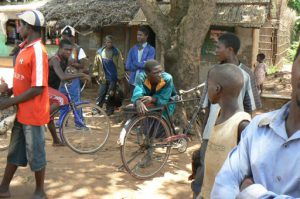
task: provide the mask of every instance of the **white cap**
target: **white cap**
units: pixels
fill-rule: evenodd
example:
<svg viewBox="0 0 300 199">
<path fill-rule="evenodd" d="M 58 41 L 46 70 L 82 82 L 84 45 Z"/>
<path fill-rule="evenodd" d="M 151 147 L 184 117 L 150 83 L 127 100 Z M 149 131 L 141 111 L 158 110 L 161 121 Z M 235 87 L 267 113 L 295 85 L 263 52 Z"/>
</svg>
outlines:
<svg viewBox="0 0 300 199">
<path fill-rule="evenodd" d="M 75 30 L 72 26 L 68 25 L 67 25 L 61 30 L 61 34 L 64 35 L 66 35 L 70 37 L 74 37 L 75 35 Z"/>
<path fill-rule="evenodd" d="M 33 26 L 43 26 L 45 22 L 45 19 L 43 15 L 40 11 L 36 10 L 30 10 L 26 11 L 18 15 L 19 18 L 29 24 Z"/>
</svg>

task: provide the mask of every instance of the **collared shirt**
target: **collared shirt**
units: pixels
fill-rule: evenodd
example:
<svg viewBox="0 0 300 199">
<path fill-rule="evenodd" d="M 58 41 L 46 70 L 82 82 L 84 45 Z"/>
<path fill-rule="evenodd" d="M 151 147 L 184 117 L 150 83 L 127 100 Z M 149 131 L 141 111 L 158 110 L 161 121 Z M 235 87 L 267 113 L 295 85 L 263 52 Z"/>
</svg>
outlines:
<svg viewBox="0 0 300 199">
<path fill-rule="evenodd" d="M 257 90 L 253 74 L 250 69 L 246 66 L 242 64 L 241 63 L 238 67 L 240 68 L 243 75 L 244 81 L 244 85 L 242 89 L 241 90 L 238 100 L 239 105 L 240 109 L 245 111 L 246 112 L 250 112 L 256 109 L 261 107 L 261 103 Z M 217 104 L 211 104 L 210 109 L 209 116 L 203 132 L 203 139 L 209 139 L 212 131 L 213 126 L 214 126 L 220 110 L 220 106 Z M 208 107 L 209 102 L 208 98 L 207 85 L 207 83 L 202 93 L 203 93 L 201 98 L 200 105 L 203 109 L 204 108 Z"/>
<path fill-rule="evenodd" d="M 287 136 L 286 127 L 286 119 L 288 115 L 290 106 L 289 103 L 278 110 L 257 116 L 253 119 L 244 131 L 239 145 L 231 151 L 215 180 L 214 186 L 210 197 L 214 199 L 224 198 L 228 199 L 241 198 L 279 198 L 300 198 L 300 129 L 290 137 Z M 244 178 L 252 175 L 255 184 L 251 185 L 241 192 L 239 191 L 239 187 Z"/>
<path fill-rule="evenodd" d="M 46 50 L 41 41 L 41 39 L 37 39 L 26 46 L 27 42 L 28 41 L 24 41 L 20 46 L 21 50 L 18 55 L 16 59 L 16 64 L 14 70 L 13 86 L 13 90 L 14 96 L 18 96 L 22 94 L 32 87 L 43 87 L 43 92 L 33 98 L 18 104 L 18 108 L 17 117 L 18 121 L 23 124 L 30 125 L 40 126 L 46 124 L 50 120 L 49 111 L 50 107 L 49 107 L 48 84 L 48 74 L 49 70 L 48 65 L 48 58 Z"/>
<path fill-rule="evenodd" d="M 141 62 L 142 55 L 145 47 L 147 46 L 147 42 L 143 43 L 142 46 L 143 48 L 138 50 L 138 62 Z"/>
</svg>

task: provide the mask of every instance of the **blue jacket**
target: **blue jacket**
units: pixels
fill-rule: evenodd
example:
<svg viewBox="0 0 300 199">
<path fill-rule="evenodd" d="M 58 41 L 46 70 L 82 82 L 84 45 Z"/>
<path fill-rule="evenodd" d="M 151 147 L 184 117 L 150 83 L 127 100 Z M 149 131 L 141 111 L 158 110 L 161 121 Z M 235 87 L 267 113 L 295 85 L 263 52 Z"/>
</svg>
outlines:
<svg viewBox="0 0 300 199">
<path fill-rule="evenodd" d="M 130 50 L 126 61 L 126 70 L 129 70 L 130 72 L 130 76 L 129 83 L 133 85 L 135 84 L 136 72 L 138 70 L 144 71 L 144 66 L 145 62 L 149 60 L 154 59 L 155 55 L 155 49 L 149 44 L 147 44 L 143 51 L 142 57 L 140 62 L 138 62 L 138 45 L 133 46 Z"/>
<path fill-rule="evenodd" d="M 162 78 L 160 82 L 157 86 L 156 88 L 156 92 L 151 96 L 157 99 L 156 100 L 155 106 L 162 106 L 168 103 L 169 102 L 171 97 L 175 95 L 176 95 L 176 90 L 174 85 L 172 76 L 169 74 L 165 72 L 162 73 Z M 138 75 L 135 88 L 132 95 L 131 102 L 135 104 L 138 99 L 144 96 L 150 96 L 151 90 L 151 85 L 147 78 L 145 72 L 143 72 Z M 169 113 L 172 115 L 174 112 L 175 108 L 175 104 L 173 103 L 168 105 Z"/>
</svg>

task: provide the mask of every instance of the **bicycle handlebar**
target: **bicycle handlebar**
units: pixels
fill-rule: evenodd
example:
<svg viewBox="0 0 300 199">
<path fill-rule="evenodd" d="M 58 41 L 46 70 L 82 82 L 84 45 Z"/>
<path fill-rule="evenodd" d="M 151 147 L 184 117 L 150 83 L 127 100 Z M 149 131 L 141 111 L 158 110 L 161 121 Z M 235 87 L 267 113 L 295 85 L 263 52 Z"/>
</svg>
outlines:
<svg viewBox="0 0 300 199">
<path fill-rule="evenodd" d="M 181 95 L 192 92 L 193 91 L 197 89 L 199 89 L 205 86 L 205 83 L 203 83 L 195 87 L 188 90 L 184 90 L 180 89 L 179 92 L 180 96 Z"/>
</svg>

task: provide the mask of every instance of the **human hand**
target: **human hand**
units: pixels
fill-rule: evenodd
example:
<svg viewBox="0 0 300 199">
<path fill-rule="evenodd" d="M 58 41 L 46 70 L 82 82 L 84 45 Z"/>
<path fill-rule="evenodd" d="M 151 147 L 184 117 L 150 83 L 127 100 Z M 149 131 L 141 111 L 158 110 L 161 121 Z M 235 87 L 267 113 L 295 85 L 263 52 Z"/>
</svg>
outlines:
<svg viewBox="0 0 300 199">
<path fill-rule="evenodd" d="M 150 96 L 144 96 L 141 98 L 140 99 L 144 104 L 148 104 L 152 102 L 153 102 L 153 98 Z"/>
<path fill-rule="evenodd" d="M 11 98 L 0 98 L 0 110 L 6 109 L 7 108 L 13 105 L 11 101 Z"/>
<path fill-rule="evenodd" d="M 7 91 L 8 89 L 8 85 L 3 78 L 4 77 L 1 77 L 0 82 L 1 83 L 0 86 L 0 93 L 3 93 Z"/>
<path fill-rule="evenodd" d="M 137 100 L 136 105 L 137 110 L 138 114 L 143 115 L 148 112 L 148 110 L 144 103 L 140 100 Z"/>
<path fill-rule="evenodd" d="M 83 81 L 87 81 L 87 83 L 91 82 L 91 77 L 88 75 L 83 73 L 82 81 L 83 79 Z"/>
<path fill-rule="evenodd" d="M 240 191 L 242 191 L 248 187 L 249 186 L 253 184 L 254 184 L 254 182 L 252 178 L 246 177 L 248 178 L 245 178 L 241 184 L 240 189 Z"/>
<path fill-rule="evenodd" d="M 70 65 L 76 68 L 80 68 L 80 64 L 74 60 L 75 61 L 73 61 L 69 64 L 72 64 Z"/>
</svg>

